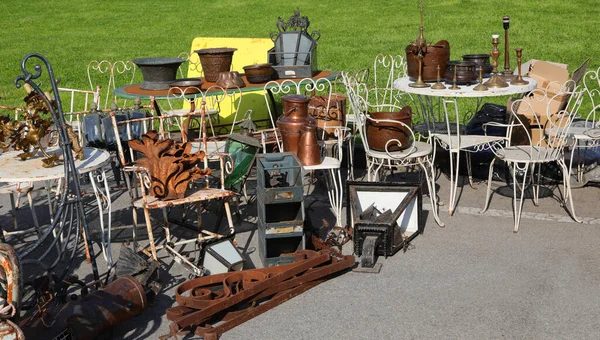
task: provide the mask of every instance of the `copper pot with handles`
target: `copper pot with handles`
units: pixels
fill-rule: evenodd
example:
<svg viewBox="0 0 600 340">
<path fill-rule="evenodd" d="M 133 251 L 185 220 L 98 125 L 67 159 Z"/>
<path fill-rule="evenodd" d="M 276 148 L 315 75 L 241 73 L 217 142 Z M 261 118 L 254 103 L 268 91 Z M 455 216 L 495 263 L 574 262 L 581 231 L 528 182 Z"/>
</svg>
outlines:
<svg viewBox="0 0 600 340">
<path fill-rule="evenodd" d="M 320 148 L 317 140 L 316 127 L 315 125 L 306 124 L 301 131 L 301 135 L 298 147 L 298 151 L 297 156 L 301 163 L 306 166 L 321 164 L 321 157 Z"/>
</svg>

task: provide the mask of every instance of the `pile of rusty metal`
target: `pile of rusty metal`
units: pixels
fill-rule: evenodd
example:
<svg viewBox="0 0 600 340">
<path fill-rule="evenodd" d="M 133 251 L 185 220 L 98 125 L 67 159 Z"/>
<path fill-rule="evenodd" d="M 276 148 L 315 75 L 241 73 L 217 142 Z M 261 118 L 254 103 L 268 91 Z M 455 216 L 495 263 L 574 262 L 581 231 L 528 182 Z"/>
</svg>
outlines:
<svg viewBox="0 0 600 340">
<path fill-rule="evenodd" d="M 355 262 L 354 256 L 341 256 L 338 252 L 328 249 L 319 251 L 304 250 L 294 253 L 297 262 L 268 268 L 248 270 L 207 276 L 188 281 L 180 285 L 176 291 L 177 306 L 167 309 L 167 318 L 172 321 L 170 327 L 171 333 L 161 337 L 161 339 L 176 338 L 192 331 L 206 340 L 215 340 L 223 333 L 339 274 L 353 266 Z"/>
</svg>

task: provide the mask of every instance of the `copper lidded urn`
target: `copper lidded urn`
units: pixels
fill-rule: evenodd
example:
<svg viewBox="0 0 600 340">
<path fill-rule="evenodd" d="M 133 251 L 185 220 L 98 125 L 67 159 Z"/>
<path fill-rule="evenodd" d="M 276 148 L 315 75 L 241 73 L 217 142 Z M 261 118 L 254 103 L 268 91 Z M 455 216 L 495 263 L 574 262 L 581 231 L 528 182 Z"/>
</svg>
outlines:
<svg viewBox="0 0 600 340">
<path fill-rule="evenodd" d="M 315 126 L 315 120 L 308 115 L 308 106 L 309 98 L 302 95 L 286 95 L 282 97 L 283 114 L 278 119 L 276 124 L 281 134 L 283 141 L 283 151 L 288 152 L 292 152 L 298 155 L 298 147 L 300 140 L 302 127 L 308 124 Z"/>
<path fill-rule="evenodd" d="M 316 130 L 316 126 L 311 124 L 307 124 L 302 127 L 297 156 L 301 163 L 305 166 L 321 164 L 321 159 L 320 148 L 317 139 Z"/>
</svg>

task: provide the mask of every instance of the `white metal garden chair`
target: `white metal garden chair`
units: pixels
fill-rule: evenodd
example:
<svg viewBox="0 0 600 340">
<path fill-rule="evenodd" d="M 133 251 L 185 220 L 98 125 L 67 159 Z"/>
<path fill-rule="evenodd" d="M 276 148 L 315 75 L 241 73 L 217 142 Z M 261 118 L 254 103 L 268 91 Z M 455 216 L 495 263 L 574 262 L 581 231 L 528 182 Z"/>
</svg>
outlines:
<svg viewBox="0 0 600 340">
<path fill-rule="evenodd" d="M 435 151 L 430 143 L 419 141 L 416 137 L 411 127 L 400 121 L 384 119 L 373 119 L 368 113 L 380 110 L 381 106 L 370 104 L 369 99 L 369 90 L 365 84 L 354 83 L 344 76 L 350 105 L 365 151 L 367 167 L 367 181 L 378 180 L 378 175 L 382 168 L 395 169 L 406 167 L 418 166 L 423 170 L 428 188 L 434 219 L 442 228 L 444 225 L 437 214 L 437 198 L 435 184 L 435 175 L 433 161 Z M 388 141 L 385 146 L 385 151 L 372 150 L 369 146 L 366 131 L 368 122 L 396 125 L 401 129 L 408 132 L 409 145 L 403 145 L 399 140 L 393 139 Z M 386 111 L 399 111 L 403 108 L 391 104 L 383 105 Z M 401 149 L 391 151 L 392 147 Z"/>
<path fill-rule="evenodd" d="M 586 168 L 586 158 L 591 151 L 599 151 L 600 145 L 600 68 L 588 71 L 583 78 L 584 101 L 589 101 L 591 109 L 585 116 L 579 115 L 572 124 L 569 130 L 569 134 L 573 140 L 570 157 L 569 170 L 573 172 L 573 163 L 575 162 L 576 169 L 574 178 L 570 176 L 572 185 L 579 187 L 585 185 L 588 181 L 585 176 Z"/>
<path fill-rule="evenodd" d="M 487 210 L 492 192 L 491 187 L 493 168 L 496 159 L 507 163 L 512 173 L 514 221 L 514 232 L 518 232 L 526 188 L 531 184 L 534 204 L 538 204 L 540 188 L 541 166 L 545 164 L 556 163 L 560 167 L 563 178 L 563 195 L 561 206 L 565 204 L 568 198 L 572 218 L 578 222 L 582 222 L 575 214 L 569 178 L 569 170 L 565 162 L 564 151 L 571 141 L 569 134 L 570 127 L 580 108 L 583 97 L 583 90 L 570 80 L 564 84 L 550 83 L 545 89 L 536 89 L 529 95 L 512 103 L 509 108 L 511 115 L 511 120 L 510 124 L 486 123 L 484 127 L 490 126 L 507 127 L 506 144 L 495 143 L 490 146 L 496 157 L 490 164 L 486 201 L 482 213 Z M 538 140 L 534 139 L 529 129 L 530 124 L 543 127 L 544 137 Z M 517 175 L 518 171 L 524 177 L 519 181 Z"/>
<path fill-rule="evenodd" d="M 100 93 L 100 98 L 98 102 L 98 108 L 104 110 L 109 109 L 114 101 L 118 107 L 122 108 L 127 106 L 127 99 L 121 99 L 121 101 L 112 93 L 118 86 L 133 84 L 136 77 L 137 66 L 131 61 L 125 61 L 119 60 L 115 61 L 103 60 L 91 60 L 87 66 L 87 73 L 90 89 L 94 91 L 98 89 Z"/>
</svg>

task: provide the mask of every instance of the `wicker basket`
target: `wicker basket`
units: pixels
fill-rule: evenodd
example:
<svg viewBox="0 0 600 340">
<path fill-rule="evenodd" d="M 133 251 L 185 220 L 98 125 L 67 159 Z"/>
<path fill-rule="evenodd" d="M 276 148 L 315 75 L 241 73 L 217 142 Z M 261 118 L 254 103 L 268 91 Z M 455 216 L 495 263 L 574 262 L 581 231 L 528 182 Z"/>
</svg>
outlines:
<svg viewBox="0 0 600 340">
<path fill-rule="evenodd" d="M 216 82 L 218 78 L 219 73 L 229 71 L 232 63 L 233 53 L 238 49 L 234 48 L 207 48 L 194 51 L 199 55 L 199 56 L 203 71 L 205 80 L 209 82 Z"/>
</svg>

